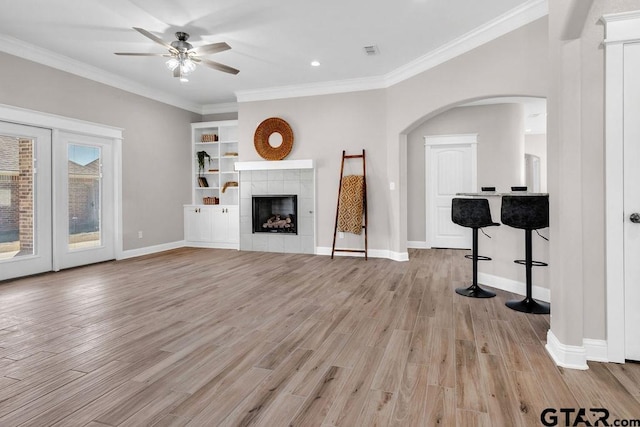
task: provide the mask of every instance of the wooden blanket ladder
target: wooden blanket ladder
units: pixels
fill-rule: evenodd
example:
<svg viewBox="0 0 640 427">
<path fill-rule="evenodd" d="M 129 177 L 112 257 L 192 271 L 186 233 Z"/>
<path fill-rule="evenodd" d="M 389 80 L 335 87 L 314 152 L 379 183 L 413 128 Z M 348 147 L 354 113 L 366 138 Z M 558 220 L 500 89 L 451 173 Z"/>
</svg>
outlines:
<svg viewBox="0 0 640 427">
<path fill-rule="evenodd" d="M 365 151 L 363 148 L 362 154 L 352 155 L 346 155 L 346 151 L 343 149 L 340 175 L 340 179 L 338 197 L 338 201 L 336 211 L 331 259 L 333 259 L 335 252 L 363 253 L 366 261 L 368 258 L 367 224 L 367 200 L 366 177 L 366 164 Z M 362 159 L 363 191 L 363 223 L 362 227 L 364 231 L 364 250 L 352 249 L 336 249 L 336 239 L 338 231 L 338 221 L 341 196 L 343 184 L 344 170 L 345 160 L 349 159 Z"/>
</svg>

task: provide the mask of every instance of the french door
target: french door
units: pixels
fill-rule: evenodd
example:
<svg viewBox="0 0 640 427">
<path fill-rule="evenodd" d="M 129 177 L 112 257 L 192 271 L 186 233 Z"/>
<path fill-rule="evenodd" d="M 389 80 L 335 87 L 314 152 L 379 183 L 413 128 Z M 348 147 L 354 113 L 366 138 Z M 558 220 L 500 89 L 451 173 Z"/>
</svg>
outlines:
<svg viewBox="0 0 640 427">
<path fill-rule="evenodd" d="M 60 132 L 54 152 L 54 219 L 54 269 L 56 270 L 109 260 L 115 258 L 114 237 L 114 203 L 112 142 L 108 139 L 70 133 Z"/>
<path fill-rule="evenodd" d="M 0 121 L 0 280 L 48 271 L 52 270 L 52 229 L 51 218 L 52 214 L 51 159 L 51 130 L 15 124 Z"/>
<path fill-rule="evenodd" d="M 0 280 L 7 279 L 103 261 L 115 258 L 114 199 L 114 169 L 112 139 L 93 137 L 4 122 L 0 122 Z"/>
</svg>

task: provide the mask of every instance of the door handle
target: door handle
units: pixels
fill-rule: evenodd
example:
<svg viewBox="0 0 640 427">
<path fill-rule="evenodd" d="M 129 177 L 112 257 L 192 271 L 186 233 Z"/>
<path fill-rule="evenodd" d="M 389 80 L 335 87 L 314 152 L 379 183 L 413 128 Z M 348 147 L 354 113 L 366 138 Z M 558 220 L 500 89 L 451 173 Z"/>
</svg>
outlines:
<svg viewBox="0 0 640 427">
<path fill-rule="evenodd" d="M 640 214 L 638 213 L 632 213 L 629 218 L 631 222 L 636 223 L 640 223 Z"/>
</svg>

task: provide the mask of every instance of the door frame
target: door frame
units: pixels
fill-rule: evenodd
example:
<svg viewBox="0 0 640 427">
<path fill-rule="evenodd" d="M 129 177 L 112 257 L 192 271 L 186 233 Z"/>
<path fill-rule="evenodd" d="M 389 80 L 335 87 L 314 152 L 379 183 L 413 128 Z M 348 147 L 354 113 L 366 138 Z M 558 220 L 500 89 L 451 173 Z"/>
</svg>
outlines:
<svg viewBox="0 0 640 427">
<path fill-rule="evenodd" d="M 623 103 L 624 95 L 623 78 L 624 44 L 640 41 L 640 11 L 603 15 L 602 20 L 605 27 L 605 38 L 603 42 L 605 50 L 605 227 L 606 305 L 607 357 L 610 362 L 625 363 L 625 307 L 624 232 L 624 158 L 624 112 Z"/>
<path fill-rule="evenodd" d="M 62 143 L 60 133 L 65 132 L 108 139 L 112 142 L 113 157 L 114 219 L 114 242 L 116 259 L 123 259 L 122 193 L 122 155 L 123 129 L 116 127 L 81 120 L 22 108 L 4 104 L 0 104 L 0 120 L 30 126 L 50 129 L 52 134 L 52 152 Z M 57 215 L 54 210 L 52 221 L 53 225 L 57 223 Z M 54 253 L 53 267 L 56 271 L 55 255 Z M 53 198 L 57 197 L 54 188 Z M 54 232 L 54 239 L 58 238 Z"/>
<path fill-rule="evenodd" d="M 432 149 L 447 146 L 455 147 L 458 146 L 469 146 L 471 149 L 471 181 L 472 191 L 477 191 L 477 133 L 473 134 L 460 134 L 440 135 L 424 136 L 425 144 L 425 222 L 425 236 L 426 248 L 432 248 L 433 238 L 433 227 L 426 218 L 433 218 L 435 213 L 435 207 L 433 201 L 433 188 L 434 190 L 433 180 L 429 179 L 431 175 L 431 171 Z"/>
</svg>

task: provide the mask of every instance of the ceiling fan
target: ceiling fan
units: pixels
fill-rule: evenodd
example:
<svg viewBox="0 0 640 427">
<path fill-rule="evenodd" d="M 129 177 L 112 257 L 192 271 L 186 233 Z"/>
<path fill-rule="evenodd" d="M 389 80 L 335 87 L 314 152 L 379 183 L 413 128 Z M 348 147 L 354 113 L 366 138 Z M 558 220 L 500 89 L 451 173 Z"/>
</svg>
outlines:
<svg viewBox="0 0 640 427">
<path fill-rule="evenodd" d="M 196 68 L 196 64 L 202 64 L 214 69 L 231 74 L 238 74 L 239 70 L 223 64 L 200 57 L 203 55 L 212 54 L 232 49 L 227 43 L 222 42 L 204 45 L 195 48 L 188 42 L 189 34 L 184 32 L 176 32 L 174 36 L 178 39 L 169 44 L 146 30 L 134 26 L 133 29 L 160 45 L 168 49 L 168 53 L 136 53 L 116 52 L 115 55 L 134 56 L 159 56 L 168 57 L 169 59 L 166 63 L 167 67 L 173 72 L 173 76 L 178 78 L 182 81 L 188 81 L 187 76 Z"/>
</svg>

